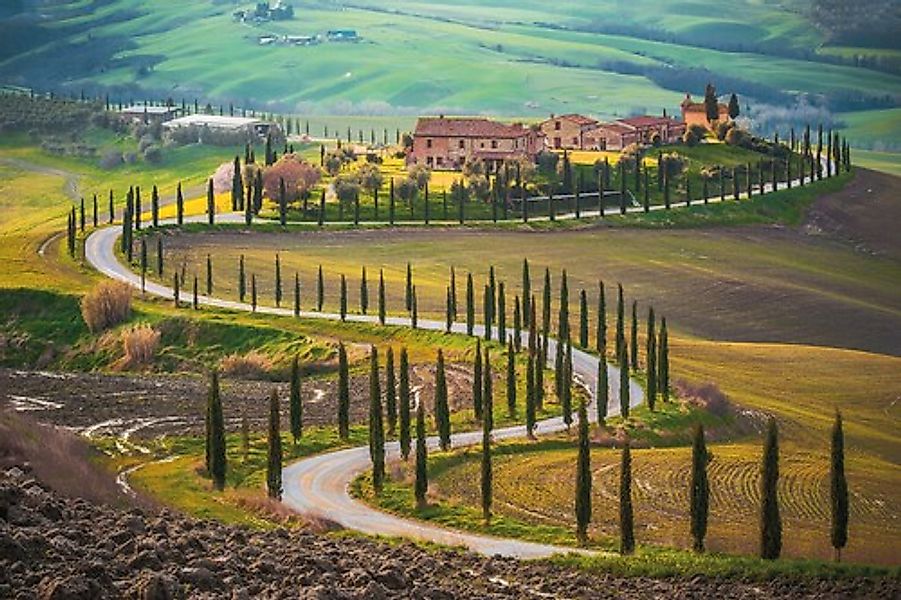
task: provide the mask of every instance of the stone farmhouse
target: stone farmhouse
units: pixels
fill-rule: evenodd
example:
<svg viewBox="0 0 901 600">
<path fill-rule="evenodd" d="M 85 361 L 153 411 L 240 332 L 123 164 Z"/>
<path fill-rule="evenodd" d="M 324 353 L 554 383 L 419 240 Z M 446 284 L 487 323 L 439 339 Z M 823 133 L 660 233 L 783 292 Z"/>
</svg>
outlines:
<svg viewBox="0 0 901 600">
<path fill-rule="evenodd" d="M 550 148 L 555 149 L 582 150 L 620 150 L 632 143 L 651 144 L 657 141 L 663 144 L 677 142 L 684 132 L 686 127 L 684 123 L 667 116 L 654 116 L 646 115 L 622 119 L 609 123 L 604 123 L 586 116 L 572 114 L 559 117 L 553 116 L 540 124 L 541 131 L 545 134 Z"/>
<path fill-rule="evenodd" d="M 692 125 L 700 125 L 709 130 L 713 130 L 715 124 L 710 121 L 707 117 L 706 108 L 704 102 L 694 102 L 691 95 L 687 93 L 685 98 L 681 104 L 681 110 L 684 123 L 688 127 Z M 729 120 L 728 104 L 718 103 L 718 120 L 720 122 Z"/>
<path fill-rule="evenodd" d="M 407 156 L 407 164 L 422 164 L 437 170 L 459 170 L 467 159 L 482 159 L 490 171 L 495 169 L 505 161 L 522 159 L 535 160 L 544 147 L 544 137 L 541 132 L 518 123 L 507 124 L 483 118 L 447 118 L 441 116 L 419 118 L 413 136 L 413 145 Z"/>
<path fill-rule="evenodd" d="M 551 117 L 540 124 L 540 130 L 545 136 L 549 147 L 553 149 L 584 149 L 586 145 L 586 133 L 597 127 L 599 122 L 592 118 L 577 114 L 568 114 L 559 116 L 551 115 Z"/>
</svg>

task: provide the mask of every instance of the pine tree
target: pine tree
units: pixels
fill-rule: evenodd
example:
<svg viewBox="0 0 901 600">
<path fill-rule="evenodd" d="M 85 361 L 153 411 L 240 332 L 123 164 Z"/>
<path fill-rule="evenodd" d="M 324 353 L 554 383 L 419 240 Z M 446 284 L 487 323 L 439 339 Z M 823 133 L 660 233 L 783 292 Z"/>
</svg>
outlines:
<svg viewBox="0 0 901 600">
<path fill-rule="evenodd" d="M 638 360 L 638 332 L 637 301 L 633 301 L 632 305 L 631 324 L 631 334 L 630 357 L 631 368 L 633 371 L 637 371 L 639 367 Z"/>
<path fill-rule="evenodd" d="M 439 436 L 439 445 L 442 451 L 450 450 L 451 444 L 450 419 L 445 371 L 445 367 L 443 351 L 439 348 L 437 360 L 434 409 L 436 424 Z"/>
<path fill-rule="evenodd" d="M 389 346 L 386 357 L 386 364 L 385 368 L 386 372 L 385 408 L 388 425 L 388 431 L 389 435 L 394 435 L 397 424 L 397 394 L 394 365 L 394 355 L 393 348 Z"/>
<path fill-rule="evenodd" d="M 282 496 L 282 445 L 280 429 L 280 413 L 278 393 L 273 389 L 270 398 L 270 407 L 268 437 L 267 484 L 268 497 L 279 500 Z"/>
<path fill-rule="evenodd" d="M 655 407 L 657 392 L 657 351 L 656 344 L 657 340 L 656 333 L 655 315 L 653 307 L 649 307 L 646 354 L 647 366 L 646 370 L 647 386 L 647 401 L 649 410 L 653 411 Z"/>
<path fill-rule="evenodd" d="M 666 320 L 664 316 L 661 320 L 661 325 L 658 350 L 659 358 L 658 363 L 657 388 L 665 402 L 669 400 L 670 393 L 669 372 L 668 339 Z"/>
<path fill-rule="evenodd" d="M 379 323 L 384 326 L 386 322 L 386 293 L 383 269 L 380 269 L 379 276 L 378 299 L 378 313 Z"/>
<path fill-rule="evenodd" d="M 302 435 L 302 428 L 303 412 L 301 392 L 301 384 L 299 364 L 299 360 L 296 355 L 292 362 L 290 384 L 290 402 L 289 409 L 291 433 L 295 444 L 297 444 Z"/>
<path fill-rule="evenodd" d="M 782 527 L 777 492 L 779 474 L 778 465 L 778 431 L 776 422 L 774 417 L 770 417 L 767 427 L 763 453 L 761 485 L 760 550 L 760 556 L 764 559 L 778 559 L 781 553 L 782 543 Z"/>
<path fill-rule="evenodd" d="M 589 325 L 588 306 L 587 293 L 583 288 L 580 292 L 580 317 L 579 340 L 580 347 L 584 349 L 588 348 L 589 340 Z"/>
<path fill-rule="evenodd" d="M 244 255 L 242 254 L 239 259 L 238 287 L 239 297 L 240 302 L 244 303 L 246 295 L 246 284 L 245 261 Z"/>
<path fill-rule="evenodd" d="M 380 494 L 383 488 L 385 476 L 385 446 L 383 416 L 378 363 L 378 352 L 376 347 L 372 345 L 370 353 L 370 397 L 369 430 L 370 455 L 372 462 L 372 480 L 375 493 Z"/>
<path fill-rule="evenodd" d="M 321 263 L 318 267 L 317 278 L 317 311 L 322 313 L 324 302 L 325 288 L 323 272 Z"/>
<path fill-rule="evenodd" d="M 466 325 L 467 335 L 473 336 L 475 318 L 474 297 L 474 288 L 472 274 L 467 272 L 466 299 Z"/>
<path fill-rule="evenodd" d="M 225 427 L 219 387 L 218 373 L 213 371 L 211 377 L 209 400 L 209 471 L 216 489 L 220 491 L 224 489 L 227 466 L 226 457 Z"/>
<path fill-rule="evenodd" d="M 690 495 L 691 532 L 694 551 L 703 552 L 705 548 L 704 542 L 707 530 L 709 507 L 709 485 L 707 473 L 707 464 L 710 460 L 710 456 L 706 448 L 704 428 L 702 424 L 698 423 L 695 430 L 692 451 L 692 463 Z"/>
<path fill-rule="evenodd" d="M 338 354 L 339 363 L 338 384 L 338 425 L 339 437 L 344 440 L 348 439 L 350 428 L 349 418 L 350 400 L 349 384 L 348 361 L 346 351 L 343 343 L 339 343 Z"/>
<path fill-rule="evenodd" d="M 482 409 L 483 405 L 482 398 L 482 362 L 481 345 L 478 339 L 474 355 L 472 383 L 472 400 L 474 415 L 476 420 L 481 420 L 483 415 Z"/>
<path fill-rule="evenodd" d="M 599 355 L 603 358 L 606 353 L 607 322 L 605 292 L 605 286 L 603 281 L 598 281 L 598 288 L 599 293 L 598 300 L 597 332 L 596 333 L 596 349 Z"/>
<path fill-rule="evenodd" d="M 211 177 L 208 181 L 207 194 L 207 205 L 208 225 L 214 225 L 215 221 L 215 198 L 214 194 L 213 181 Z"/>
<path fill-rule="evenodd" d="M 846 546 L 848 539 L 849 501 L 848 484 L 845 476 L 844 459 L 844 443 L 843 426 L 841 414 L 837 410 L 831 438 L 831 467 L 830 471 L 831 493 L 831 543 L 835 553 L 835 561 L 840 562 L 842 549 Z"/>
<path fill-rule="evenodd" d="M 340 305 L 339 309 L 340 313 L 340 318 L 342 322 L 346 321 L 347 311 L 347 292 L 346 279 L 343 273 L 340 277 Z"/>
<path fill-rule="evenodd" d="M 628 349 L 628 342 L 624 342 L 619 358 L 620 376 L 620 405 L 621 417 L 628 420 L 631 402 L 630 397 L 629 374 Z"/>
<path fill-rule="evenodd" d="M 595 391 L 595 399 L 599 426 L 604 427 L 608 411 L 609 397 L 609 381 L 608 370 L 605 358 L 603 355 L 598 358 L 597 379 L 597 383 Z"/>
<path fill-rule="evenodd" d="M 620 553 L 624 555 L 631 555 L 635 549 L 633 514 L 631 487 L 632 480 L 631 471 L 631 454 L 630 443 L 627 439 L 622 452 L 621 461 L 619 494 L 620 540 Z"/>
<path fill-rule="evenodd" d="M 516 415 L 516 394 L 517 390 L 516 385 L 515 358 L 515 351 L 512 337 L 508 341 L 506 371 L 506 394 L 508 415 L 512 417 Z"/>
<path fill-rule="evenodd" d="M 410 429 L 410 401 L 409 368 L 408 357 L 406 348 L 402 348 L 400 353 L 399 394 L 399 442 L 401 455 L 404 460 L 408 460 L 411 448 Z"/>
<path fill-rule="evenodd" d="M 583 401 L 579 403 L 578 416 L 578 432 L 579 434 L 576 485 L 575 509 L 577 525 L 577 539 L 582 544 L 587 543 L 588 529 L 591 519 L 591 496 L 592 480 L 590 462 L 589 422 L 587 414 L 586 403 Z"/>
<path fill-rule="evenodd" d="M 417 406 L 416 415 L 416 467 L 415 490 L 415 496 L 417 507 L 419 509 L 426 507 L 426 498 L 428 487 L 427 462 L 427 447 L 425 426 L 424 407 L 423 403 L 419 402 Z"/>
</svg>

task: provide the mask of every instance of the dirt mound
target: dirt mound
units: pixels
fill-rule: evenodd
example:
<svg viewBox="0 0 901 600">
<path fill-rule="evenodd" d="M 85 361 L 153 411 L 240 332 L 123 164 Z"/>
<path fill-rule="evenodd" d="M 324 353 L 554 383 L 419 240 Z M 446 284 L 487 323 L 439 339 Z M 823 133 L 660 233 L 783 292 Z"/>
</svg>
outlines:
<svg viewBox="0 0 901 600">
<path fill-rule="evenodd" d="M 365 539 L 334 538 L 304 531 L 279 530 L 262 532 L 188 519 L 169 512 L 120 511 L 58 496 L 17 466 L 0 473 L 0 598 L 138 598 L 142 599 L 195 598 L 419 598 L 423 599 L 486 598 L 590 598 L 651 597 L 734 598 L 761 597 L 894 597 L 901 591 L 896 580 L 807 581 L 800 583 L 779 580 L 756 583 L 701 578 L 665 580 L 589 575 L 541 563 L 529 563 L 449 551 L 429 552 L 407 544 L 391 546 Z"/>
<path fill-rule="evenodd" d="M 901 178 L 858 167 L 855 178 L 841 191 L 825 195 L 817 199 L 809 211 L 803 228 L 806 233 L 817 235 L 826 235 L 852 244 L 860 251 L 901 261 L 901 238 L 898 234 L 898 225 L 901 221 Z"/>
</svg>

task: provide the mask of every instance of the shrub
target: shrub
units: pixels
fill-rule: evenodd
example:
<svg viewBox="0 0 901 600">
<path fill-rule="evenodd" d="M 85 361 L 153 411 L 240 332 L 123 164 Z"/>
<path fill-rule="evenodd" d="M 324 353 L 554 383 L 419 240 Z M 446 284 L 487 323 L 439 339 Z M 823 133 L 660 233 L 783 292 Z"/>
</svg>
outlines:
<svg viewBox="0 0 901 600">
<path fill-rule="evenodd" d="M 687 160 L 685 157 L 675 152 L 663 154 L 662 159 L 666 167 L 667 175 L 672 179 L 678 177 L 684 170 L 686 166 Z"/>
<path fill-rule="evenodd" d="M 155 141 L 149 134 L 144 134 L 140 139 L 138 144 L 138 148 L 140 152 L 144 152 L 147 148 L 153 145 Z"/>
<path fill-rule="evenodd" d="M 142 324 L 127 329 L 122 332 L 122 341 L 126 365 L 133 366 L 145 365 L 151 363 L 159 347 L 161 337 L 161 333 L 148 325 Z"/>
<path fill-rule="evenodd" d="M 223 374 L 231 376 L 252 379 L 258 379 L 266 377 L 273 366 L 271 359 L 267 356 L 255 350 L 242 354 L 232 354 L 223 358 L 220 363 L 220 369 Z"/>
<path fill-rule="evenodd" d="M 415 164 L 408 169 L 408 173 L 409 179 L 413 180 L 420 190 L 424 189 L 431 177 L 431 171 L 427 166 L 423 165 Z"/>
<path fill-rule="evenodd" d="M 131 309 L 131 287 L 123 282 L 111 281 L 103 281 L 81 299 L 81 311 L 83 319 L 92 332 L 100 332 L 124 321 L 129 317 Z"/>
<path fill-rule="evenodd" d="M 354 201 L 359 195 L 361 187 L 356 175 L 341 175 L 335 178 L 333 185 L 336 197 L 343 203 L 349 203 Z"/>
<path fill-rule="evenodd" d="M 280 181 L 284 181 L 288 201 L 293 201 L 309 194 L 313 187 L 320 182 L 321 170 L 317 167 L 303 160 L 298 154 L 285 154 L 279 158 L 275 164 L 265 169 L 263 176 L 264 189 L 268 198 L 275 200 L 279 197 Z M 227 190 L 231 188 L 231 168 L 229 174 Z"/>
<path fill-rule="evenodd" d="M 551 174 L 556 173 L 557 163 L 559 159 L 558 155 L 556 153 L 548 151 L 543 151 L 538 154 L 537 158 L 538 170 L 543 174 Z"/>
<path fill-rule="evenodd" d="M 123 163 L 123 157 L 120 152 L 111 150 L 105 153 L 99 162 L 99 166 L 104 169 L 112 169 L 119 166 Z"/>
<path fill-rule="evenodd" d="M 683 135 L 683 141 L 687 146 L 692 147 L 697 145 L 706 137 L 707 131 L 703 126 L 697 124 L 693 124 L 688 127 L 686 131 Z"/>
<path fill-rule="evenodd" d="M 715 132 L 718 140 L 724 141 L 730 130 L 732 130 L 735 126 L 734 122 L 730 121 L 723 121 L 717 123 L 715 127 Z"/>
<path fill-rule="evenodd" d="M 729 129 L 725 137 L 725 142 L 730 145 L 735 146 L 746 147 L 751 140 L 750 138 L 750 134 L 744 130 L 737 127 L 734 127 Z"/>
<path fill-rule="evenodd" d="M 143 153 L 144 160 L 149 163 L 154 164 L 158 164 L 162 161 L 163 157 L 162 149 L 156 145 L 151 145 L 146 148 Z"/>
</svg>

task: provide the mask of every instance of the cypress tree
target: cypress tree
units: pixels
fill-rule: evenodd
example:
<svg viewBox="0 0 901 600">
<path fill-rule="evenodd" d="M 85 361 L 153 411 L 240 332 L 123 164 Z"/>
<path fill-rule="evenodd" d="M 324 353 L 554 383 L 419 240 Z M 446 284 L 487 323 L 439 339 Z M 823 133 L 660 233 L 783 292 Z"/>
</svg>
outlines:
<svg viewBox="0 0 901 600">
<path fill-rule="evenodd" d="M 193 280 L 193 285 L 192 306 L 195 311 L 199 308 L 198 293 L 198 279 L 196 275 L 194 275 Z"/>
<path fill-rule="evenodd" d="M 148 257 L 147 252 L 146 239 L 142 237 L 140 245 L 140 257 L 141 279 L 141 288 L 142 294 L 145 290 L 146 275 L 148 264 Z M 70 236 L 71 234 L 71 226 L 70 228 Z"/>
<path fill-rule="evenodd" d="M 527 316 L 530 314 L 530 309 L 531 309 L 529 301 L 532 293 L 531 291 L 530 270 L 529 264 L 527 259 L 523 259 L 522 272 L 522 306 L 523 314 Z"/>
<path fill-rule="evenodd" d="M 445 329 L 446 333 L 450 333 L 452 329 L 453 323 L 452 306 L 451 291 L 450 287 L 446 287 L 446 306 L 445 325 Z"/>
<path fill-rule="evenodd" d="M 609 395 L 608 369 L 605 358 L 602 354 L 598 359 L 597 378 L 597 383 L 595 391 L 595 399 L 599 426 L 604 427 L 608 411 Z"/>
<path fill-rule="evenodd" d="M 114 197 L 112 189 L 109 191 L 108 202 L 108 224 L 113 224 L 115 219 L 115 214 Z"/>
<path fill-rule="evenodd" d="M 405 299 L 406 309 L 408 313 L 412 310 L 412 289 L 413 285 L 412 280 L 412 271 L 410 263 L 408 261 L 406 269 Z"/>
<path fill-rule="evenodd" d="M 174 305 L 176 309 L 180 307 L 180 284 L 178 274 L 177 272 L 173 274 L 173 295 Z"/>
<path fill-rule="evenodd" d="M 241 174 L 240 158 L 236 155 L 233 162 L 233 171 L 231 195 L 232 211 L 237 211 L 243 209 L 244 205 L 243 191 L 244 186 Z"/>
<path fill-rule="evenodd" d="M 427 461 L 427 448 L 425 426 L 424 407 L 422 401 L 417 404 L 416 417 L 416 467 L 415 490 L 414 490 L 417 508 L 422 510 L 426 505 L 426 496 L 428 488 Z"/>
<path fill-rule="evenodd" d="M 535 382 L 535 351 L 530 351 L 528 357 L 526 377 L 526 434 L 530 439 L 534 439 L 534 431 L 536 423 L 536 405 Z"/>
<path fill-rule="evenodd" d="M 443 351 L 439 348 L 437 359 L 434 412 L 439 436 L 439 445 L 442 451 L 450 450 L 451 444 L 450 417 L 449 411 Z"/>
<path fill-rule="evenodd" d="M 389 188 L 389 224 L 394 225 L 395 219 L 396 204 L 395 199 L 395 187 L 394 180 L 395 179 L 391 178 Z"/>
<path fill-rule="evenodd" d="M 282 496 L 282 446 L 280 430 L 280 413 L 278 393 L 273 389 L 270 398 L 270 407 L 268 437 L 267 484 L 268 497 L 279 500 Z"/>
<path fill-rule="evenodd" d="M 252 311 L 256 313 L 258 296 L 257 295 L 257 289 L 256 276 L 252 272 L 251 277 L 251 299 Z"/>
<path fill-rule="evenodd" d="M 401 455 L 404 460 L 408 460 L 411 448 L 410 427 L 410 399 L 409 368 L 408 357 L 406 348 L 402 348 L 400 353 L 399 394 L 399 442 Z M 423 403 L 419 403 L 420 407 Z"/>
<path fill-rule="evenodd" d="M 633 371 L 637 371 L 639 367 L 638 360 L 638 328 L 637 305 L 637 301 L 633 301 L 632 305 L 631 324 L 631 334 L 630 357 L 631 368 Z"/>
<path fill-rule="evenodd" d="M 605 290 L 604 282 L 599 280 L 598 285 L 599 294 L 598 299 L 597 331 L 596 333 L 596 349 L 599 355 L 603 358 L 606 353 L 607 321 L 606 309 Z"/>
<path fill-rule="evenodd" d="M 709 509 L 709 485 L 707 473 L 707 467 L 710 457 L 706 448 L 704 428 L 702 424 L 698 423 L 695 429 L 692 451 L 692 463 L 690 496 L 691 533 L 693 541 L 693 549 L 698 552 L 703 552 L 705 548 L 704 540 L 706 535 Z"/>
<path fill-rule="evenodd" d="M 393 348 L 389 346 L 386 357 L 386 364 L 385 368 L 386 372 L 385 405 L 389 436 L 395 434 L 397 423 L 397 395 L 394 364 L 394 355 Z"/>
<path fill-rule="evenodd" d="M 619 494 L 620 540 L 620 553 L 624 555 L 631 555 L 635 549 L 633 514 L 631 487 L 631 454 L 630 443 L 627 439 L 622 452 L 621 461 Z"/>
<path fill-rule="evenodd" d="M 348 439 L 350 430 L 349 415 L 350 401 L 349 384 L 348 361 L 346 351 L 343 343 L 339 343 L 338 354 L 339 363 L 338 384 L 338 425 L 339 437 L 344 440 Z"/>
<path fill-rule="evenodd" d="M 492 495 L 492 481 L 493 477 L 491 459 L 491 411 L 486 407 L 482 425 L 481 479 L 481 500 L 483 519 L 486 523 L 490 522 L 491 515 Z M 486 370 L 486 389 L 490 389 L 490 375 Z"/>
<path fill-rule="evenodd" d="M 539 340 L 538 356 L 536 360 L 535 371 L 535 388 L 536 408 L 542 411 L 545 391 L 544 386 L 544 371 L 547 361 L 541 358 L 547 355 L 547 349 L 548 339 L 544 337 Z"/>
<path fill-rule="evenodd" d="M 134 222 L 134 227 L 137 231 L 141 229 L 142 207 L 140 186 L 135 186 L 134 203 L 134 210 L 132 214 Z"/>
<path fill-rule="evenodd" d="M 760 556 L 764 559 L 778 559 L 781 553 L 782 541 L 782 527 L 777 492 L 777 487 L 779 475 L 778 464 L 778 432 L 775 418 L 770 417 L 765 436 L 762 465 L 761 488 L 760 494 L 761 500 L 760 531 Z"/>
<path fill-rule="evenodd" d="M 489 352 L 489 347 L 485 348 L 483 363 L 483 390 L 482 394 L 483 408 L 483 418 L 488 421 L 489 429 L 493 429 L 493 378 L 491 368 Z"/>
<path fill-rule="evenodd" d="M 79 217 L 79 227 L 81 232 L 84 233 L 86 224 L 85 203 L 84 199 L 82 196 L 80 200 Z"/>
<path fill-rule="evenodd" d="M 841 414 L 837 410 L 831 438 L 831 467 L 830 471 L 831 525 L 831 543 L 835 553 L 835 561 L 840 562 L 842 549 L 846 546 L 848 539 L 849 501 L 848 484 L 845 476 L 844 461 L 844 443 L 843 426 Z"/>
<path fill-rule="evenodd" d="M 453 321 L 455 322 L 458 316 L 457 305 L 457 295 L 455 271 L 454 267 L 451 265 L 450 274 L 449 294 L 450 313 Z"/>
<path fill-rule="evenodd" d="M 369 433 L 370 455 L 372 462 L 372 475 L 373 487 L 376 494 L 380 494 L 383 488 L 385 476 L 385 448 L 384 431 L 377 348 L 372 345 L 370 353 L 370 396 Z"/>
<path fill-rule="evenodd" d="M 163 277 L 164 266 L 164 262 L 163 239 L 160 235 L 157 239 L 157 273 L 159 277 Z"/>
<path fill-rule="evenodd" d="M 299 360 L 296 355 L 292 362 L 290 384 L 290 399 L 289 410 L 291 433 L 295 444 L 297 444 L 302 435 L 302 428 L 303 412 L 301 392 L 301 384 L 299 364 Z"/>
<path fill-rule="evenodd" d="M 287 225 L 287 194 L 284 179 L 280 177 L 279 181 L 278 204 L 280 225 L 283 227 Z"/>
<path fill-rule="evenodd" d="M 668 335 L 666 321 L 664 316 L 661 320 L 661 327 L 659 337 L 660 339 L 658 349 L 659 358 L 658 363 L 657 388 L 665 402 L 669 400 L 670 391 L 669 372 L 668 341 Z"/>
<path fill-rule="evenodd" d="M 415 330 L 418 326 L 418 306 L 416 288 L 415 286 L 413 287 L 412 302 L 411 323 L 411 327 Z"/>
<path fill-rule="evenodd" d="M 643 209 L 646 214 L 650 211 L 650 200 L 649 196 L 650 192 L 649 175 L 649 168 L 646 164 L 644 167 L 644 181 L 643 204 Z"/>
<path fill-rule="evenodd" d="M 215 221 L 215 199 L 213 187 L 213 181 L 211 177 L 208 181 L 207 196 L 207 206 L 208 224 L 213 225 Z"/>
<path fill-rule="evenodd" d="M 512 337 L 508 341 L 506 372 L 506 394 L 508 415 L 512 417 L 516 412 L 516 384 L 515 361 L 515 351 Z"/>
<path fill-rule="evenodd" d="M 646 353 L 647 366 L 646 370 L 647 384 L 647 399 L 648 407 L 652 412 L 655 408 L 657 392 L 657 363 L 656 332 L 655 315 L 653 307 L 649 307 Z"/>
<path fill-rule="evenodd" d="M 278 253 L 276 253 L 275 260 L 275 275 L 274 290 L 276 307 L 279 307 L 282 299 L 282 287 L 281 270 L 280 257 Z"/>
<path fill-rule="evenodd" d="M 628 357 L 628 342 L 624 342 L 619 358 L 620 376 L 620 408 L 622 419 L 628 419 L 630 410 L 629 366 Z"/>
<path fill-rule="evenodd" d="M 242 254 L 239 259 L 238 287 L 239 297 L 240 302 L 244 303 L 246 295 L 246 284 L 245 261 L 244 255 Z"/>
<path fill-rule="evenodd" d="M 227 466 L 226 455 L 225 428 L 219 386 L 218 373 L 214 370 L 211 375 L 209 399 L 209 471 L 216 489 L 220 491 L 224 489 Z"/>
<path fill-rule="evenodd" d="M 550 329 L 551 307 L 551 282 L 549 269 L 546 268 L 545 272 L 542 305 L 542 337 L 546 339 L 549 335 Z M 547 360 L 546 347 L 545 346 L 539 359 L 542 366 L 543 367 Z"/>
<path fill-rule="evenodd" d="M 486 341 L 490 341 L 492 338 L 492 316 L 490 287 L 487 284 L 484 289 L 483 296 L 484 329 L 483 334 Z"/>
<path fill-rule="evenodd" d="M 324 187 L 321 192 L 320 197 L 319 208 L 317 216 L 317 226 L 322 227 L 325 221 L 326 207 L 326 191 Z"/>
<path fill-rule="evenodd" d="M 572 423 L 572 347 L 571 342 L 567 339 L 565 350 L 565 355 L 563 367 L 563 377 L 560 386 L 562 394 L 561 402 L 563 415 L 563 421 L 566 425 L 568 431 Z"/>
<path fill-rule="evenodd" d="M 513 333 L 513 341 L 514 347 L 517 352 L 521 351 L 522 343 L 522 324 L 521 305 L 519 296 L 517 295 L 514 300 L 513 325 L 514 332 Z"/>
<path fill-rule="evenodd" d="M 253 196 L 252 185 L 248 182 L 246 198 L 244 208 L 244 215 L 245 225 L 249 227 L 252 223 L 253 215 Z"/>
<path fill-rule="evenodd" d="M 360 295 L 360 307 L 362 314 L 366 315 L 368 310 L 369 300 L 367 276 L 365 266 L 363 266 L 361 272 Z"/>
<path fill-rule="evenodd" d="M 588 527 L 591 520 L 591 492 L 592 482 L 590 460 L 589 426 L 586 405 L 583 400 L 579 403 L 578 416 L 578 431 L 579 435 L 576 486 L 575 509 L 577 525 L 577 539 L 582 544 L 587 542 Z"/>
<path fill-rule="evenodd" d="M 472 274 L 467 272 L 466 297 L 466 327 L 467 335 L 472 336 L 473 334 L 475 317 L 474 300 L 474 288 Z"/>
<path fill-rule="evenodd" d="M 293 313 L 295 317 L 299 317 L 301 310 L 301 298 L 300 285 L 299 274 L 295 271 L 294 282 L 294 297 Z"/>
<path fill-rule="evenodd" d="M 318 267 L 317 278 L 317 311 L 322 313 L 324 302 L 325 289 L 323 271 L 321 263 Z"/>
<path fill-rule="evenodd" d="M 340 318 L 342 322 L 346 321 L 347 309 L 347 292 L 346 279 L 344 275 L 345 274 L 341 274 L 340 281 Z"/>
<path fill-rule="evenodd" d="M 583 288 L 580 292 L 580 315 L 579 344 L 581 348 L 588 348 L 589 340 L 589 327 L 588 304 L 586 291 Z"/>
<path fill-rule="evenodd" d="M 211 296 L 213 292 L 213 272 L 211 256 L 208 254 L 206 258 L 206 295 Z"/>
<path fill-rule="evenodd" d="M 497 339 L 502 344 L 507 337 L 506 312 L 505 286 L 504 282 L 499 282 L 497 293 L 497 309 L 496 313 L 497 327 Z"/>
<path fill-rule="evenodd" d="M 478 339 L 474 355 L 472 385 L 472 400 L 474 415 L 476 420 L 481 420 L 483 416 L 482 379 L 482 362 L 481 345 Z"/>
<path fill-rule="evenodd" d="M 379 276 L 378 299 L 378 313 L 379 323 L 384 326 L 386 322 L 386 291 L 385 287 L 384 274 L 382 269 L 380 269 Z"/>
<path fill-rule="evenodd" d="M 617 315 L 616 328 L 616 340 L 615 351 L 618 360 L 625 342 L 624 323 L 624 302 L 622 285 L 618 283 Z"/>
</svg>

